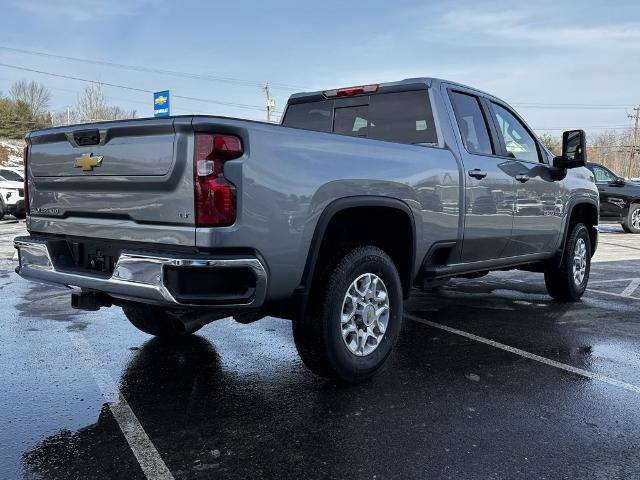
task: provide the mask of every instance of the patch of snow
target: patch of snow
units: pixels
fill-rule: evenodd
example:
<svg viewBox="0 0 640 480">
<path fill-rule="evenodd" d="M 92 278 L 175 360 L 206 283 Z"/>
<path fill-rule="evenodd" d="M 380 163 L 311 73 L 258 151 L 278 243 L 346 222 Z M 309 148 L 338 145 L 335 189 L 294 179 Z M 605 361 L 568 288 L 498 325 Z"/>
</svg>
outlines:
<svg viewBox="0 0 640 480">
<path fill-rule="evenodd" d="M 0 139 L 0 165 L 23 168 L 23 149 L 26 143 L 22 140 L 4 139 Z"/>
</svg>

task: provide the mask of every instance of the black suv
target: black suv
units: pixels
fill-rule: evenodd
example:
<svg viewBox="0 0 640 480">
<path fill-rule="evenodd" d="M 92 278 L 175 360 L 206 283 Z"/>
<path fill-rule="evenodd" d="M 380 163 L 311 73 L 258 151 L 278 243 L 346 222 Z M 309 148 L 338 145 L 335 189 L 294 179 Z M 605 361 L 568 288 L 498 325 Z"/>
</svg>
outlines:
<svg viewBox="0 0 640 480">
<path fill-rule="evenodd" d="M 599 164 L 592 163 L 588 163 L 587 166 L 594 174 L 600 197 L 600 221 L 610 223 L 618 223 L 622 224 L 624 230 L 629 233 L 640 233 L 640 183 L 626 180 L 616 175 L 609 169 Z"/>
</svg>

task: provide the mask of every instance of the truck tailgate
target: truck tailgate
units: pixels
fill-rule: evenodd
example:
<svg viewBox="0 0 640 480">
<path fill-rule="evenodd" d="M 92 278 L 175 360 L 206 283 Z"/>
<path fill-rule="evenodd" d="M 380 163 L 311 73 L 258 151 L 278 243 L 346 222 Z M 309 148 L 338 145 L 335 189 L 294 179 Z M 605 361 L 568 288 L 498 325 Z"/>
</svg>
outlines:
<svg viewBox="0 0 640 480">
<path fill-rule="evenodd" d="M 195 236 L 193 191 L 192 134 L 190 117 L 132 120 L 64 127 L 34 132 L 27 137 L 29 152 L 27 167 L 31 210 L 30 231 L 36 232 L 170 244 L 193 245 Z"/>
</svg>

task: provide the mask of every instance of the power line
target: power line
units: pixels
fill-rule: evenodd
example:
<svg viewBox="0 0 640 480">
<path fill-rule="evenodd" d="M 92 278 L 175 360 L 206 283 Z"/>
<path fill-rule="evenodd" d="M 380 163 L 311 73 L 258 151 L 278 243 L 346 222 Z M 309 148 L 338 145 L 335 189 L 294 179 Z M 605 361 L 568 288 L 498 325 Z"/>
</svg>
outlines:
<svg viewBox="0 0 640 480">
<path fill-rule="evenodd" d="M 124 85 L 94 80 L 78 77 L 50 72 L 24 67 L 2 63 L 0 63 L 0 67 L 12 68 L 55 77 L 69 79 L 86 83 L 99 84 L 115 88 L 118 88 L 143 93 L 153 93 L 153 91 Z M 220 101 L 173 94 L 173 97 L 188 100 L 238 108 L 254 110 L 264 111 L 264 108 L 256 105 L 251 105 Z"/>
<path fill-rule="evenodd" d="M 579 127 L 585 129 L 625 129 L 629 128 L 629 125 L 602 125 L 584 126 Z M 534 128 L 534 130 L 539 131 L 565 131 L 575 127 L 550 127 L 548 128 Z"/>
<path fill-rule="evenodd" d="M 13 52 L 36 56 L 52 58 L 62 60 L 129 70 L 150 73 L 154 73 L 178 77 L 207 81 L 220 82 L 253 87 L 263 87 L 265 81 L 256 81 L 215 75 L 199 74 L 140 66 L 124 64 L 106 61 L 66 56 L 30 50 L 14 48 L 0 45 L 0 49 Z M 294 91 L 304 90 L 304 87 L 282 83 L 271 83 L 272 88 Z"/>
</svg>

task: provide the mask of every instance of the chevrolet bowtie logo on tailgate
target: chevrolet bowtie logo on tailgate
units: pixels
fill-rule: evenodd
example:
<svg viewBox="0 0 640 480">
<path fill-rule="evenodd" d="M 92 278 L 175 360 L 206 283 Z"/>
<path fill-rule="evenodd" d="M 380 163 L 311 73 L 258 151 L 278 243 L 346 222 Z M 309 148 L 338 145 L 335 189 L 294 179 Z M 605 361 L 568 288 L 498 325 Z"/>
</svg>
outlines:
<svg viewBox="0 0 640 480">
<path fill-rule="evenodd" d="M 95 156 L 91 153 L 85 153 L 80 157 L 76 158 L 74 161 L 74 167 L 80 167 L 84 171 L 92 171 L 94 167 L 100 167 L 104 156 Z"/>
</svg>

